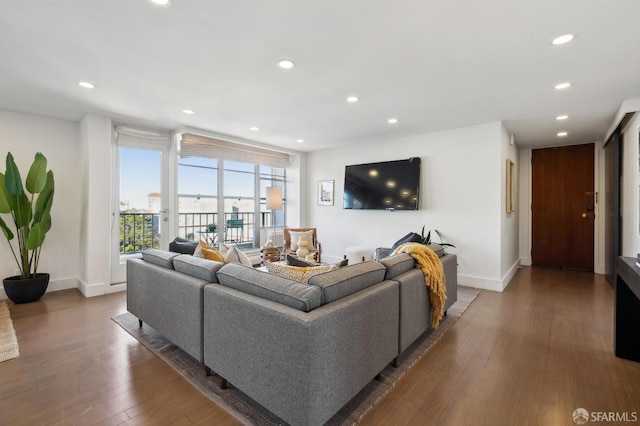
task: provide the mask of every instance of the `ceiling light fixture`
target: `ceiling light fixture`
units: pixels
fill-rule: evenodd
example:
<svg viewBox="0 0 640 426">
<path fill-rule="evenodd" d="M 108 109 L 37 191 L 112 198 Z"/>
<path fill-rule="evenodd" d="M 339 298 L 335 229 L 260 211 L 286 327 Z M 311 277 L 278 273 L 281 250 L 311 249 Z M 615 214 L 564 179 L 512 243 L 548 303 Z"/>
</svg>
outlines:
<svg viewBox="0 0 640 426">
<path fill-rule="evenodd" d="M 154 5 L 161 7 L 169 7 L 171 4 L 171 0 L 147 0 Z"/>
<path fill-rule="evenodd" d="M 561 116 L 557 116 L 556 119 L 557 120 L 561 121 L 564 120 L 568 119 L 568 115 L 559 115 Z"/>
<path fill-rule="evenodd" d="M 278 66 L 283 69 L 292 69 L 294 66 L 295 68 L 295 63 L 292 61 L 287 59 L 283 59 L 278 62 Z"/>
<path fill-rule="evenodd" d="M 297 142 L 300 143 L 304 143 L 304 139 L 297 139 Z"/>
<path fill-rule="evenodd" d="M 398 119 L 396 118 L 391 118 L 387 120 L 389 124 L 396 124 L 398 123 Z"/>
<path fill-rule="evenodd" d="M 558 132 L 557 135 L 559 137 L 566 137 L 568 134 L 568 132 L 564 131 L 560 131 L 562 132 Z"/>
<path fill-rule="evenodd" d="M 256 126 L 252 126 L 248 128 L 252 131 L 257 131 L 260 129 Z"/>
<path fill-rule="evenodd" d="M 571 86 L 571 83 L 567 82 L 564 82 L 562 83 L 557 84 L 553 87 L 557 90 L 560 90 L 568 88 Z"/>
<path fill-rule="evenodd" d="M 195 114 L 195 111 L 190 109 L 184 109 L 181 111 L 185 114 Z"/>
<path fill-rule="evenodd" d="M 95 88 L 95 85 L 89 82 L 83 81 L 81 81 L 77 84 L 84 88 L 91 89 Z"/>
<path fill-rule="evenodd" d="M 350 103 L 355 103 L 359 101 L 359 98 L 356 96 L 350 96 L 345 100 Z"/>
<path fill-rule="evenodd" d="M 554 39 L 552 42 L 553 45 L 562 45 L 567 43 L 573 40 L 575 35 L 571 34 L 564 34 Z"/>
</svg>

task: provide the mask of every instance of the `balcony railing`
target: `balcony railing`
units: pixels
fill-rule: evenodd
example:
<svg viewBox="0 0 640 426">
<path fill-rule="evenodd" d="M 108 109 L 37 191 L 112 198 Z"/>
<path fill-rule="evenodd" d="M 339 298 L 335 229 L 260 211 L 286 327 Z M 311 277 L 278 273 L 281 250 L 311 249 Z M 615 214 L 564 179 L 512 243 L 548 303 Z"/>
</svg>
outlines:
<svg viewBox="0 0 640 426">
<path fill-rule="evenodd" d="M 255 247 L 255 233 L 256 227 L 261 228 L 272 226 L 271 217 L 271 212 L 261 212 L 258 225 L 254 221 L 254 212 L 224 212 L 224 229 L 219 230 L 217 224 L 218 214 L 214 212 L 204 213 L 179 213 L 178 230 L 179 237 L 196 241 L 204 238 L 210 243 L 217 246 L 220 241 L 227 243 L 236 243 L 246 247 Z M 120 212 L 120 254 L 131 254 L 138 253 L 148 248 L 160 248 L 160 215 L 153 213 L 136 213 Z"/>
</svg>

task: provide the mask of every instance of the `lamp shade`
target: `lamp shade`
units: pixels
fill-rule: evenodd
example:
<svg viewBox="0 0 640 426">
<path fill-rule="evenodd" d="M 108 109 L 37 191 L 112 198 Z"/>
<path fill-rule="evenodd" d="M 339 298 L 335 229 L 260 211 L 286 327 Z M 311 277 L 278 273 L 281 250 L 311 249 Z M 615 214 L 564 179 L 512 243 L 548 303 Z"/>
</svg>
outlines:
<svg viewBox="0 0 640 426">
<path fill-rule="evenodd" d="M 276 187 L 266 187 L 266 208 L 270 210 L 280 210 L 283 208 L 282 197 L 282 187 L 274 186 Z"/>
</svg>

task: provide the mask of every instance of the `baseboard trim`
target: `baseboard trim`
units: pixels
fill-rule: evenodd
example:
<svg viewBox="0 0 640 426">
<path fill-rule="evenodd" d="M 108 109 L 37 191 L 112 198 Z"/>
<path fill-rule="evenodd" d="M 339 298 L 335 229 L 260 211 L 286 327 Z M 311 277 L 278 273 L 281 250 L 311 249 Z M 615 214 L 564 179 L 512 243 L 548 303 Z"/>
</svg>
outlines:
<svg viewBox="0 0 640 426">
<path fill-rule="evenodd" d="M 88 284 L 79 278 L 77 288 L 86 298 L 98 296 L 105 294 L 105 284 L 103 283 L 92 284 Z"/>
<path fill-rule="evenodd" d="M 502 281 L 489 279 L 478 277 L 471 276 L 458 274 L 458 285 L 466 286 L 484 290 L 489 290 L 499 292 L 503 292 L 503 286 Z"/>
<path fill-rule="evenodd" d="M 520 259 L 516 260 L 516 261 L 505 275 L 502 280 L 502 290 L 500 291 L 504 291 L 509 284 L 512 278 L 514 277 L 518 270 L 520 266 Z"/>
</svg>

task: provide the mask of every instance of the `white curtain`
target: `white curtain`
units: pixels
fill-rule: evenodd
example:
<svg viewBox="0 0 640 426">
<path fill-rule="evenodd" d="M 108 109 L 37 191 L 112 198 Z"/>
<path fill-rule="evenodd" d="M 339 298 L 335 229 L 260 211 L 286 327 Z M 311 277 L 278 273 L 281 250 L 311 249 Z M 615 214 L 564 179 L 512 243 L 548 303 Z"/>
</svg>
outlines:
<svg viewBox="0 0 640 426">
<path fill-rule="evenodd" d="M 117 145 L 121 147 L 154 150 L 166 150 L 169 148 L 171 139 L 171 133 L 168 131 L 141 128 L 122 124 L 116 124 L 115 127 Z"/>
<path fill-rule="evenodd" d="M 180 156 L 181 158 L 192 157 L 204 157 L 243 162 L 281 168 L 285 168 L 289 166 L 290 160 L 289 154 L 283 153 L 278 151 L 255 147 L 247 145 L 186 133 L 182 135 Z"/>
</svg>

